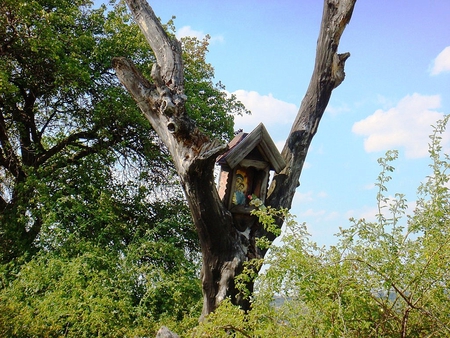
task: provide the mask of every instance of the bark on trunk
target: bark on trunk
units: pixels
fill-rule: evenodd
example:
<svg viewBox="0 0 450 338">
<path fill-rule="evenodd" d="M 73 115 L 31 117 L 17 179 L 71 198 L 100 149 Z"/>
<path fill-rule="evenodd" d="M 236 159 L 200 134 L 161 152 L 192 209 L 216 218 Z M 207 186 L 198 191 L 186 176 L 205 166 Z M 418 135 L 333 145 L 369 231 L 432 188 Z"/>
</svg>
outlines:
<svg viewBox="0 0 450 338">
<path fill-rule="evenodd" d="M 230 296 L 234 302 L 248 309 L 248 303 L 239 296 L 234 286 L 234 277 L 242 271 L 242 263 L 254 257 L 258 250 L 254 247 L 255 237 L 265 232 L 261 229 L 253 229 L 249 238 L 247 233 L 239 231 L 233 223 L 233 218 L 219 198 L 213 179 L 213 166 L 218 155 L 227 148 L 218 141 L 211 139 L 197 129 L 194 122 L 186 115 L 181 47 L 179 42 L 167 36 L 150 6 L 143 0 L 125 0 L 155 54 L 157 62 L 152 69 L 152 82 L 148 81 L 128 59 L 116 58 L 112 62 L 118 76 L 169 150 L 171 154 L 189 205 L 200 240 L 203 263 L 201 275 L 204 299 L 202 317 L 212 312 L 225 297 Z M 332 90 L 342 82 L 344 76 L 343 67 L 349 54 L 337 54 L 339 39 L 345 26 L 349 21 L 356 0 L 325 0 L 322 24 L 317 49 L 316 64 L 308 91 L 304 99 L 288 140 L 282 154 L 288 164 L 285 170 L 276 177 L 271 187 L 269 199 L 271 205 L 278 207 L 290 207 L 305 158 L 307 150 L 330 97 Z"/>
</svg>

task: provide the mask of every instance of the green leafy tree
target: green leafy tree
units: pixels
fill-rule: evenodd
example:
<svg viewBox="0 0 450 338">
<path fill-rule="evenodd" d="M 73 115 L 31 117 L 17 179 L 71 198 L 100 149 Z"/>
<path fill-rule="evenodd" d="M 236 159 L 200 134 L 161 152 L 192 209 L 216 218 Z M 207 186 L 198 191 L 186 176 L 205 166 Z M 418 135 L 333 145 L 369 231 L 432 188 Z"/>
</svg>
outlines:
<svg viewBox="0 0 450 338">
<path fill-rule="evenodd" d="M 11 1 L 7 0 L 0 4 L 0 82 L 0 233 L 1 261 L 7 262 L 26 253 L 32 254 L 49 243 L 43 243 L 44 238 L 52 240 L 49 231 L 59 232 L 60 238 L 69 235 L 96 238 L 103 243 L 129 242 L 139 231 L 125 224 L 127 220 L 136 225 L 136 216 L 140 213 L 133 204 L 138 200 L 157 200 L 159 192 L 172 189 L 177 179 L 168 154 L 146 120 L 140 113 L 115 76 L 111 66 L 111 57 L 121 55 L 130 58 L 147 73 L 154 58 L 136 25 L 132 23 L 124 5 L 120 4 L 108 11 L 105 5 L 93 10 L 91 2 L 60 0 Z M 221 85 L 213 83 L 214 69 L 204 61 L 208 42 L 188 39 L 185 50 L 187 81 L 186 88 L 191 92 L 189 110 L 192 116 L 201 120 L 212 134 L 225 138 L 232 134 L 232 113 L 240 113 L 244 107 L 233 98 L 227 98 Z M 122 224 L 111 231 L 123 236 L 107 235 L 108 230 L 120 217 Z"/>
<path fill-rule="evenodd" d="M 123 3 L 95 8 L 91 1 L 53 0 L 5 0 L 0 3 L 0 262 L 0 327 L 2 336 L 117 336 L 152 335 L 155 323 L 163 319 L 176 322 L 186 317 L 198 317 L 200 290 L 198 279 L 198 239 L 167 150 L 117 79 L 111 67 L 112 56 L 127 56 L 147 74 L 154 57 Z M 209 40 L 186 39 L 186 90 L 191 91 L 188 108 L 193 118 L 200 119 L 211 134 L 227 140 L 232 133 L 232 114 L 246 112 L 235 98 L 225 96 L 222 85 L 213 82 L 214 70 L 205 60 Z M 165 27 L 170 31 L 173 26 L 170 22 Z"/>
<path fill-rule="evenodd" d="M 140 46 L 139 38 L 133 37 L 135 43 L 128 46 L 113 43 L 120 37 L 115 33 L 120 29 L 123 37 L 132 37 L 133 29 L 128 28 L 123 16 L 119 20 L 117 12 L 111 12 L 105 21 L 105 7 L 95 10 L 90 10 L 86 1 L 62 1 L 3 1 L 0 8 L 1 14 L 0 33 L 2 42 L 0 63 L 1 81 L 0 112 L 0 153 L 1 193 L 0 204 L 2 261 L 9 261 L 25 252 L 34 254 L 47 211 L 45 207 L 57 193 L 58 178 L 64 177 L 68 186 L 81 193 L 76 184 L 92 175 L 90 182 L 101 187 L 108 177 L 100 172 L 114 165 L 119 154 L 139 157 L 144 161 L 152 161 L 151 151 L 155 149 L 149 129 L 118 85 L 110 69 L 110 52 L 132 54 L 137 61 L 152 61 L 152 56 Z M 76 179 L 84 164 L 86 170 L 96 170 L 96 174 L 88 173 Z"/>
<path fill-rule="evenodd" d="M 211 64 L 204 62 L 208 51 L 209 39 L 208 35 L 201 41 L 194 37 L 186 37 L 181 39 L 183 49 L 184 75 L 186 83 L 185 93 L 187 97 L 187 114 L 196 121 L 199 128 L 210 136 L 224 140 L 228 140 L 233 133 L 234 121 L 233 116 L 245 114 L 249 113 L 243 105 L 236 99 L 235 95 L 228 96 L 225 91 L 225 87 L 221 82 L 214 84 L 212 80 L 214 77 L 214 70 Z"/>
</svg>

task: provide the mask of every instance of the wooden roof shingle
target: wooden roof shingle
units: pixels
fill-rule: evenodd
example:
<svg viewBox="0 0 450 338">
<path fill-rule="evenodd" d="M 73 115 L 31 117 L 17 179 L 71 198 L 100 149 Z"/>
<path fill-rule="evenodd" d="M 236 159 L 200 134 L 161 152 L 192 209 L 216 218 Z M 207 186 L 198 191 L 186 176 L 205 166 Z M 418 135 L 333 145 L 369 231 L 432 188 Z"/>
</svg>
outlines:
<svg viewBox="0 0 450 338">
<path fill-rule="evenodd" d="M 286 165 L 285 161 L 276 147 L 267 130 L 261 122 L 252 132 L 248 134 L 242 132 L 235 136 L 229 144 L 229 150 L 223 154 L 218 158 L 217 163 L 222 165 L 226 163 L 231 169 L 235 168 L 253 149 L 257 148 L 267 162 L 269 162 L 271 168 L 277 173 L 281 172 Z"/>
</svg>

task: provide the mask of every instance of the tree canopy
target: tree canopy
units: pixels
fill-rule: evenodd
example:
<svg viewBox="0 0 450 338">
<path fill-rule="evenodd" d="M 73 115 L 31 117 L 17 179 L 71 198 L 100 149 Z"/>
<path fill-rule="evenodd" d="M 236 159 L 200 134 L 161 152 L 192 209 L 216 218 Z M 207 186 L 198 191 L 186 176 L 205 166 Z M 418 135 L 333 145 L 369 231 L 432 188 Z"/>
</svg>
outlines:
<svg viewBox="0 0 450 338">
<path fill-rule="evenodd" d="M 95 10 L 89 1 L 3 1 L 1 5 L 0 34 L 2 39 L 0 66 L 1 91 L 0 102 L 0 202 L 2 230 L 0 234 L 2 261 L 7 262 L 25 252 L 32 253 L 51 244 L 45 242 L 49 231 L 67 231 L 64 237 L 75 234 L 103 240 L 103 244 L 115 242 L 128 242 L 138 227 L 124 224 L 140 218 L 130 217 L 145 200 L 157 200 L 158 189 L 162 192 L 173 186 L 176 178 L 166 150 L 116 78 L 111 67 L 111 58 L 116 55 L 125 55 L 145 70 L 155 59 L 123 5 L 117 5 L 112 11 L 103 6 Z M 240 113 L 244 108 L 233 98 L 228 98 L 220 84 L 213 84 L 213 68 L 204 61 L 208 42 L 190 39 L 185 42 L 187 88 L 191 91 L 189 113 L 200 121 L 209 132 L 227 139 L 232 132 L 232 113 Z M 112 220 L 123 225 L 113 227 L 115 232 L 124 232 L 117 238 L 109 238 L 103 231 Z M 144 195 L 142 189 L 152 192 L 154 196 Z M 175 192 L 172 197 L 180 198 Z"/>
<path fill-rule="evenodd" d="M 201 293 L 198 283 L 198 239 L 167 150 L 116 77 L 111 64 L 112 57 L 119 55 L 131 58 L 146 74 L 155 59 L 123 3 L 95 8 L 92 1 L 52 0 L 4 0 L 0 5 L 0 217 L 1 307 L 0 332 L 7 336 L 111 335 L 123 336 L 125 326 L 131 333 L 139 318 L 152 324 L 169 312 L 176 319 L 198 310 L 196 305 Z M 232 114 L 246 112 L 242 105 L 223 91 L 223 85 L 214 81 L 214 70 L 205 60 L 208 44 L 206 40 L 185 39 L 186 87 L 190 92 L 189 113 L 212 135 L 226 140 L 233 134 Z M 173 26 L 170 22 L 164 26 L 173 35 Z M 105 318 L 117 310 L 117 317 Z"/>
</svg>

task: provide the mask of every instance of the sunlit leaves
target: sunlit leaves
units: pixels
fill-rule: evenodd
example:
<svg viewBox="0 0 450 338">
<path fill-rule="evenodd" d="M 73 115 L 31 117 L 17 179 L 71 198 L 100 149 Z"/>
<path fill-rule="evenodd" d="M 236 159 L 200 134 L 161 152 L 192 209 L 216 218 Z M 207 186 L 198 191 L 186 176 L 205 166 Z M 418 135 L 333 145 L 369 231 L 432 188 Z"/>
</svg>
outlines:
<svg viewBox="0 0 450 338">
<path fill-rule="evenodd" d="M 0 334 L 5 337 L 63 337 L 116 337 L 153 335 L 159 327 L 159 318 L 164 316 L 180 320 L 197 312 L 195 305 L 200 292 L 196 279 L 192 278 L 194 267 L 181 264 L 175 269 L 167 269 L 157 264 L 134 264 L 128 260 L 136 260 L 143 254 L 131 247 L 123 254 L 102 248 L 80 240 L 77 244 L 79 255 L 72 257 L 60 252 L 56 255 L 51 253 L 42 253 L 21 267 L 15 279 L 5 288 L 0 291 Z"/>
<path fill-rule="evenodd" d="M 229 96 L 225 91 L 225 87 L 221 82 L 214 84 L 214 70 L 211 64 L 206 62 L 206 53 L 208 52 L 209 36 L 207 36 L 201 41 L 194 37 L 186 37 L 182 39 L 183 51 L 183 57 L 186 83 L 185 90 L 188 98 L 187 103 L 187 111 L 190 117 L 194 119 L 202 130 L 208 134 L 216 137 L 220 139 L 228 140 L 233 134 L 234 121 L 233 120 L 234 115 L 240 115 L 248 113 L 242 103 L 237 100 L 235 96 Z"/>
</svg>

